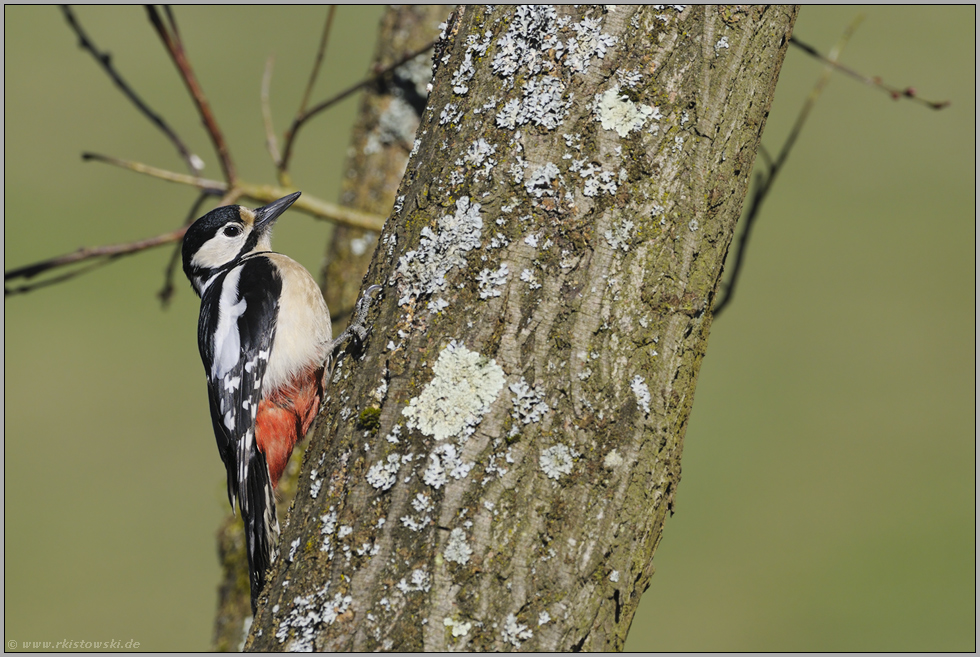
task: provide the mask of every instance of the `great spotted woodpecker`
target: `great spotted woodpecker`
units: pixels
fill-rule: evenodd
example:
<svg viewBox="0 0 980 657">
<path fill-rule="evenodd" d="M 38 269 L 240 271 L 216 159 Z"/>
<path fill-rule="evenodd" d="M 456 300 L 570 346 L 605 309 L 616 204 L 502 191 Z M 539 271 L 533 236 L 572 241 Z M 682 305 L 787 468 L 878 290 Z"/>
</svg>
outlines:
<svg viewBox="0 0 980 657">
<path fill-rule="evenodd" d="M 233 511 L 237 500 L 244 521 L 253 614 L 268 569 L 276 557 L 279 531 L 274 490 L 297 443 L 305 436 L 321 406 L 324 370 L 338 345 L 353 333 L 364 339 L 363 320 L 376 285 L 359 301 L 352 326 L 337 340 L 332 340 L 330 315 L 322 294 L 308 271 L 289 257 L 271 251 L 271 229 L 276 219 L 301 195 L 297 192 L 255 210 L 236 205 L 216 208 L 189 226 L 182 247 L 183 270 L 202 299 L 197 341 L 207 377 L 212 424 L 220 455 L 227 470 L 227 491 Z"/>
</svg>

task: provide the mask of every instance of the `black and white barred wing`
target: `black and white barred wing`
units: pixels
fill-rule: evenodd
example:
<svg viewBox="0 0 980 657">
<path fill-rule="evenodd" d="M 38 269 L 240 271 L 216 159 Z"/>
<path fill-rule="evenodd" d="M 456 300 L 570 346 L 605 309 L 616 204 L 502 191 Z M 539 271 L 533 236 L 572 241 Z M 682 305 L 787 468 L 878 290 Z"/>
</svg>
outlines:
<svg viewBox="0 0 980 657">
<path fill-rule="evenodd" d="M 205 361 L 213 364 L 208 376 L 213 422 L 219 449 L 228 471 L 229 498 L 238 498 L 245 526 L 253 594 L 258 595 L 265 571 L 271 564 L 278 527 L 273 489 L 264 455 L 257 449 L 255 420 L 262 392 L 262 386 L 273 344 L 281 281 L 273 263 L 264 257 L 249 258 L 230 270 L 206 290 L 202 307 L 199 340 Z M 204 353 L 207 348 L 214 353 Z"/>
</svg>

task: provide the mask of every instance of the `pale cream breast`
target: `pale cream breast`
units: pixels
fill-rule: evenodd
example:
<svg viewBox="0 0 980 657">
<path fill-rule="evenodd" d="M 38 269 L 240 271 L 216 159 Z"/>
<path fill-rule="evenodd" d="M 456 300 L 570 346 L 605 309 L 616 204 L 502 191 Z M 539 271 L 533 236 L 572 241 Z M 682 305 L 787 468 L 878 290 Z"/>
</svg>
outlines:
<svg viewBox="0 0 980 657">
<path fill-rule="evenodd" d="M 319 288 L 307 270 L 287 256 L 270 252 L 267 257 L 275 263 L 282 273 L 283 285 L 280 298 L 280 307 L 271 356 L 263 384 L 263 393 L 267 394 L 288 382 L 291 376 L 308 367 L 322 365 L 327 358 L 332 338 L 332 331 L 329 311 Z"/>
</svg>

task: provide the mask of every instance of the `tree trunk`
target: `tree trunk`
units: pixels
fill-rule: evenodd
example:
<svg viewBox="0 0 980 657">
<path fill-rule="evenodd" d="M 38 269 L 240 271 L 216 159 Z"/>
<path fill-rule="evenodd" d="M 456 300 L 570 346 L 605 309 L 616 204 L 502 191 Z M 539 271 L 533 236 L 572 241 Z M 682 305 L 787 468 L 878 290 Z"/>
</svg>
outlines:
<svg viewBox="0 0 980 657">
<path fill-rule="evenodd" d="M 640 597 L 652 574 L 652 558 L 679 482 L 682 443 L 711 320 L 711 304 L 739 213 L 796 10 L 773 7 L 618 7 L 459 8 L 436 50 L 433 87 L 393 215 L 383 231 L 366 280 L 386 290 L 369 315 L 372 327 L 362 352 L 339 363 L 308 451 L 275 565 L 251 631 L 249 647 L 264 650 L 600 650 L 621 648 Z"/>
<path fill-rule="evenodd" d="M 341 203 L 345 206 L 386 216 L 392 211 L 397 190 L 405 171 L 428 93 L 427 84 L 431 79 L 431 52 L 426 52 L 397 69 L 379 84 L 368 88 L 363 95 L 348 154 L 346 172 L 342 187 Z M 343 226 L 337 226 L 334 230 L 326 255 L 322 276 L 324 296 L 331 311 L 343 324 L 333 326 L 337 336 L 345 327 L 377 243 L 377 233 Z M 448 17 L 451 8 L 443 5 L 402 5 L 389 7 L 381 22 L 374 70 L 384 70 L 430 43 L 439 35 L 439 26 Z"/>
<path fill-rule="evenodd" d="M 348 154 L 341 201 L 344 206 L 382 215 L 390 213 L 397 189 L 405 170 L 427 94 L 426 85 L 431 78 L 431 53 L 427 52 L 415 58 L 364 91 Z M 252 620 L 248 574 L 242 521 L 230 512 L 218 530 L 218 549 L 222 572 L 212 643 L 212 651 L 238 651 L 243 644 Z M 377 242 L 377 233 L 338 225 L 331 234 L 322 275 L 325 299 L 335 318 L 345 324 L 334 329 L 335 336 L 344 329 Z M 438 5 L 402 5 L 388 8 L 379 26 L 378 43 L 372 69 L 384 70 L 432 42 L 439 35 L 439 26 L 449 14 L 450 7 Z M 277 488 L 280 510 L 293 501 L 303 450 L 302 446 L 296 450 Z"/>
</svg>

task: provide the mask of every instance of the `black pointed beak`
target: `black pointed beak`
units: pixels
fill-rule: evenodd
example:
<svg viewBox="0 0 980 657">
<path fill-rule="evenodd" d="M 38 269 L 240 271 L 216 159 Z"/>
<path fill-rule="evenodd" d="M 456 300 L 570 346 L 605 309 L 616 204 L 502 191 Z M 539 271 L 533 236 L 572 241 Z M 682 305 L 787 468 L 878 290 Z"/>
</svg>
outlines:
<svg viewBox="0 0 980 657">
<path fill-rule="evenodd" d="M 258 208 L 254 210 L 255 220 L 255 229 L 261 231 L 269 229 L 278 217 L 290 207 L 300 196 L 302 192 L 296 192 L 279 199 L 268 205 Z"/>
</svg>

